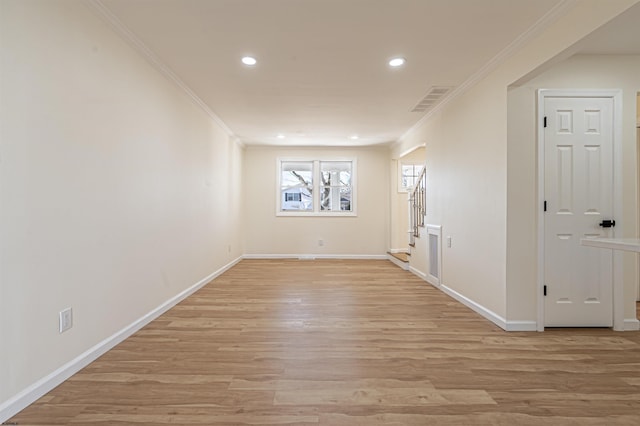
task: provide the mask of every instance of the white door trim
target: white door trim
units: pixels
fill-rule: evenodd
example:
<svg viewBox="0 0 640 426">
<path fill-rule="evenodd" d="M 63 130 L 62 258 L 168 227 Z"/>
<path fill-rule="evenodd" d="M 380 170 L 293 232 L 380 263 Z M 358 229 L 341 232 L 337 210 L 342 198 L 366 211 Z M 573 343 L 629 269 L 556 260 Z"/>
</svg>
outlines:
<svg viewBox="0 0 640 426">
<path fill-rule="evenodd" d="M 636 150 L 637 156 L 636 161 L 636 165 L 640 165 L 640 110 L 637 110 L 636 113 L 638 119 L 636 127 Z M 636 285 L 636 301 L 640 303 L 640 262 L 637 262 L 636 273 L 637 280 Z M 636 207 L 640 212 L 640 170 L 636 169 L 636 180 L 637 190 L 636 197 L 637 203 Z M 640 215 L 637 215 L 636 230 L 640 229 Z M 637 103 L 640 107 L 640 92 L 638 92 L 637 96 L 638 100 Z"/>
<path fill-rule="evenodd" d="M 624 228 L 622 194 L 622 91 L 618 89 L 607 90 L 575 89 L 538 89 L 537 112 L 538 176 L 538 185 L 537 189 L 538 197 L 538 253 L 537 270 L 538 274 L 537 325 L 537 331 L 544 331 L 544 297 L 543 293 L 544 281 L 544 241 L 545 220 L 544 209 L 545 167 L 544 136 L 543 126 L 544 116 L 544 102 L 546 97 L 588 98 L 601 97 L 613 99 L 613 160 L 614 164 L 613 177 L 613 185 L 614 189 L 613 198 L 613 210 L 616 223 L 616 235 L 624 235 Z M 613 329 L 619 331 L 624 330 L 624 290 L 622 260 L 622 254 L 614 249 L 613 259 Z"/>
</svg>

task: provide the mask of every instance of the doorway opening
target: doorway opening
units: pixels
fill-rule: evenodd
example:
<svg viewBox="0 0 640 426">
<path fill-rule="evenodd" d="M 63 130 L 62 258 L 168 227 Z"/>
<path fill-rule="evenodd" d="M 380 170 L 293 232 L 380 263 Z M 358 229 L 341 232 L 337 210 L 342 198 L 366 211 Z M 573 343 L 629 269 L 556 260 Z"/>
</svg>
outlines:
<svg viewBox="0 0 640 426">
<path fill-rule="evenodd" d="M 416 179 L 426 161 L 426 151 L 424 145 L 421 145 L 408 152 L 401 155 L 398 159 L 393 161 L 392 167 L 391 206 L 391 214 L 392 218 L 391 229 L 391 246 L 390 253 L 395 254 L 410 253 L 409 239 L 410 227 L 410 213 L 408 200 Z"/>
</svg>

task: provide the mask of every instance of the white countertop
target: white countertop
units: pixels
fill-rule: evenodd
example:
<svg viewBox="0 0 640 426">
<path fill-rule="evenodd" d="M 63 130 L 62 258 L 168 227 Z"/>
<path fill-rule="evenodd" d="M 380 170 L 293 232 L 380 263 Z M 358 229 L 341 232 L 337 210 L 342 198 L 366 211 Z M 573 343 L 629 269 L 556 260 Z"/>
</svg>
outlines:
<svg viewBox="0 0 640 426">
<path fill-rule="evenodd" d="M 630 251 L 635 252 L 640 252 L 640 239 L 634 238 L 585 238 L 581 240 L 581 245 L 586 246 L 604 248 L 616 250 Z"/>
</svg>

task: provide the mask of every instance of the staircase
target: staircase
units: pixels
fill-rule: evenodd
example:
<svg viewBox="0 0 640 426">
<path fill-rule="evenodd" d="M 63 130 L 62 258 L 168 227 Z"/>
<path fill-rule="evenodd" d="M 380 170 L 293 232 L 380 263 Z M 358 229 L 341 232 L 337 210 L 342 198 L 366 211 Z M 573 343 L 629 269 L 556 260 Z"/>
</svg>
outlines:
<svg viewBox="0 0 640 426">
<path fill-rule="evenodd" d="M 420 237 L 420 229 L 425 226 L 426 204 L 426 166 L 423 167 L 417 179 L 414 187 L 409 195 L 409 222 L 410 226 L 409 233 L 409 247 L 415 247 L 415 239 Z"/>
<path fill-rule="evenodd" d="M 426 185 L 425 172 L 426 168 L 423 166 L 414 186 L 409 193 L 408 201 L 409 201 L 409 253 L 393 253 L 389 252 L 389 259 L 398 266 L 406 270 L 411 270 L 410 265 L 411 253 L 415 250 L 416 244 L 416 238 L 420 238 L 421 232 L 421 228 L 425 228 L 426 200 L 426 194 L 425 189 Z"/>
</svg>

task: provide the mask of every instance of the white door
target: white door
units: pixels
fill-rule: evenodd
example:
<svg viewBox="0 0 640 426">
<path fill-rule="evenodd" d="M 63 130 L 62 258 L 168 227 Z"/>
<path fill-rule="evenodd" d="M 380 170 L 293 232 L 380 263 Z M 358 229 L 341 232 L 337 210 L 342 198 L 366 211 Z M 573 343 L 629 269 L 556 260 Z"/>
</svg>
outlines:
<svg viewBox="0 0 640 426">
<path fill-rule="evenodd" d="M 544 108 L 546 125 L 544 129 L 545 171 L 544 197 L 546 204 L 544 239 L 544 282 L 546 294 L 544 298 L 544 326 L 613 326 L 613 283 L 612 250 L 580 246 L 580 238 L 613 236 L 614 227 L 605 222 L 614 220 L 613 213 L 613 98 L 586 98 L 544 97 Z"/>
</svg>

